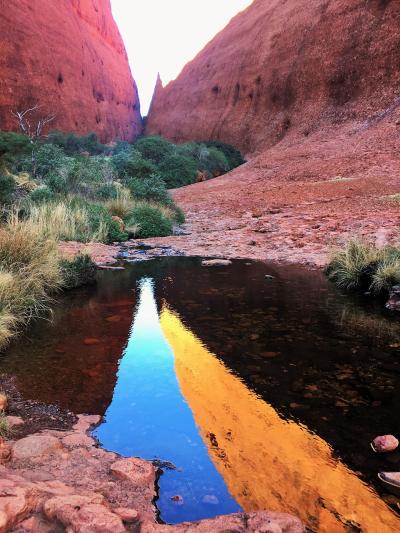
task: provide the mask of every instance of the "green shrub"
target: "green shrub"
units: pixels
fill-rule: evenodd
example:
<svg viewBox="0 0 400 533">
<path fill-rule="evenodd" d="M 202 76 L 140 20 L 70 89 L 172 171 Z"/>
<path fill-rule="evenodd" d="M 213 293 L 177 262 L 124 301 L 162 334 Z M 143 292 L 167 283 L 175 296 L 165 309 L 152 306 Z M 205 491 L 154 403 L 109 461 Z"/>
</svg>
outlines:
<svg viewBox="0 0 400 533">
<path fill-rule="evenodd" d="M 154 174 L 146 178 L 130 178 L 127 183 L 127 186 L 131 193 L 132 197 L 138 200 L 145 200 L 158 202 L 167 205 L 172 205 L 172 199 L 167 190 L 165 183 L 158 174 Z"/>
<path fill-rule="evenodd" d="M 63 287 L 67 289 L 76 288 L 85 285 L 94 283 L 96 280 L 96 275 L 97 269 L 96 265 L 88 254 L 82 254 L 80 253 L 71 260 L 67 259 L 62 259 L 60 262 L 61 272 L 63 280 Z"/>
<path fill-rule="evenodd" d="M 184 186 L 195 182 L 196 180 L 197 166 L 195 162 L 188 157 L 176 155 L 167 156 L 159 166 L 159 172 L 167 187 L 168 188 L 174 188 Z"/>
<path fill-rule="evenodd" d="M 73 133 L 63 133 L 57 130 L 56 130 L 49 133 L 46 140 L 47 144 L 52 144 L 62 148 L 65 153 L 69 155 L 75 155 L 83 152 L 87 152 L 92 155 L 99 155 L 109 150 L 107 146 L 99 143 L 97 135 L 94 133 L 90 133 L 84 136 L 80 136 Z"/>
<path fill-rule="evenodd" d="M 4 169 L 5 164 L 12 161 L 19 156 L 28 154 L 32 149 L 32 145 L 30 140 L 27 136 L 16 133 L 10 132 L 0 132 L 0 171 Z"/>
<path fill-rule="evenodd" d="M 239 150 L 228 144 L 224 143 L 220 141 L 205 141 L 204 144 L 208 147 L 212 147 L 217 149 L 224 154 L 228 162 L 230 170 L 231 169 L 238 167 L 246 162 Z"/>
<path fill-rule="evenodd" d="M 28 198 L 34 203 L 40 203 L 49 202 L 53 200 L 54 200 L 55 196 L 54 192 L 47 186 L 43 185 L 34 190 L 30 193 Z"/>
<path fill-rule="evenodd" d="M 103 234 L 102 240 L 106 243 L 118 242 L 122 242 L 128 239 L 128 234 L 120 229 L 118 222 L 114 221 L 108 209 L 103 205 L 95 204 L 86 202 L 85 206 L 88 214 L 88 223 L 90 231 L 93 233 Z"/>
<path fill-rule="evenodd" d="M 53 193 L 66 195 L 69 192 L 68 187 L 67 178 L 60 174 L 53 174 L 48 176 L 45 182 L 46 185 Z"/>
<path fill-rule="evenodd" d="M 144 159 L 149 160 L 158 165 L 162 161 L 167 157 L 173 155 L 174 149 L 173 145 L 164 139 L 158 136 L 151 136 L 147 137 L 144 137 L 140 139 L 134 144 L 134 148 L 139 151 Z"/>
<path fill-rule="evenodd" d="M 37 147 L 34 153 L 34 158 L 27 158 L 20 164 L 20 170 L 26 171 L 35 176 L 43 179 L 47 177 L 67 170 L 71 164 L 71 158 L 67 157 L 64 152 L 60 147 L 49 144 L 42 144 Z"/>
<path fill-rule="evenodd" d="M 118 196 L 118 189 L 114 183 L 104 183 L 106 184 L 100 186 L 96 191 L 96 197 L 103 200 L 116 199 Z"/>
<path fill-rule="evenodd" d="M 16 189 L 16 183 L 12 175 L 4 175 L 0 174 L 0 203 L 6 204 L 10 201 L 12 196 Z"/>
<path fill-rule="evenodd" d="M 129 151 L 123 151 L 112 157 L 112 164 L 118 175 L 122 179 L 131 177 L 142 178 L 148 177 L 157 171 L 157 167 L 153 162 L 145 159 L 141 156 L 139 152 L 135 152 L 133 149 Z"/>
<path fill-rule="evenodd" d="M 163 214 L 162 210 L 154 206 L 151 206 L 147 204 L 140 204 L 133 209 L 132 216 L 128 223 L 128 232 L 131 225 L 139 229 L 135 232 L 139 238 L 143 238 L 172 235 L 173 230 L 173 225 L 171 220 Z"/>
<path fill-rule="evenodd" d="M 200 162 L 201 170 L 206 171 L 212 176 L 221 175 L 232 169 L 231 168 L 223 152 L 213 147 L 204 147 L 200 157 Z"/>
<path fill-rule="evenodd" d="M 93 157 L 76 157 L 72 159 L 72 164 L 69 169 L 66 177 L 68 192 L 93 199 L 97 197 L 97 191 L 106 184 L 112 183 L 116 177 L 112 166 L 110 162 L 106 157 L 98 156 Z"/>
<path fill-rule="evenodd" d="M 186 219 L 185 220 L 185 215 L 182 209 L 177 206 L 174 206 L 173 210 L 174 212 L 173 216 L 174 221 L 178 224 L 184 224 Z"/>
</svg>

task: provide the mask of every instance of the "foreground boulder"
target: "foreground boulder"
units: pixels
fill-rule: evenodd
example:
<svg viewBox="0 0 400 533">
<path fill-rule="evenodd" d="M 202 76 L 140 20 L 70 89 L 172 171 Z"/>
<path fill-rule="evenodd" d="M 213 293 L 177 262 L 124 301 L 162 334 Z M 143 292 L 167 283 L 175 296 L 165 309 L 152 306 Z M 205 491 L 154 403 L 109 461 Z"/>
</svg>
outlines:
<svg viewBox="0 0 400 533">
<path fill-rule="evenodd" d="M 156 524 L 156 510 L 154 506 L 156 470 L 152 463 L 136 458 L 121 458 L 116 454 L 102 450 L 87 432 L 91 425 L 98 423 L 99 417 L 89 417 L 81 416 L 70 432 L 49 430 L 19 440 L 11 444 L 11 452 L 6 466 L 0 466 L 0 533 L 11 531 L 20 533 L 30 531 L 38 533 L 60 532 L 105 533 L 119 533 L 139 530 L 143 533 L 178 531 L 206 533 L 219 532 L 300 533 L 305 531 L 299 519 L 286 514 L 265 512 L 225 516 L 199 522 L 171 526 Z"/>
</svg>

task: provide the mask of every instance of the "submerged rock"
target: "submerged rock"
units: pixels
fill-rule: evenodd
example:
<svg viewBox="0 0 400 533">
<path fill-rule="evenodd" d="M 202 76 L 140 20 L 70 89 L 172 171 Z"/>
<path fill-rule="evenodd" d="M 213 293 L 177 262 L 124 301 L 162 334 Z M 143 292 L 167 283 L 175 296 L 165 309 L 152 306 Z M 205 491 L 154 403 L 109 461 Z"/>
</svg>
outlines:
<svg viewBox="0 0 400 533">
<path fill-rule="evenodd" d="M 382 436 L 379 436 L 374 439 L 371 444 L 372 447 L 375 452 L 390 452 L 395 450 L 399 445 L 399 441 L 395 436 L 391 435 L 386 435 Z"/>
</svg>

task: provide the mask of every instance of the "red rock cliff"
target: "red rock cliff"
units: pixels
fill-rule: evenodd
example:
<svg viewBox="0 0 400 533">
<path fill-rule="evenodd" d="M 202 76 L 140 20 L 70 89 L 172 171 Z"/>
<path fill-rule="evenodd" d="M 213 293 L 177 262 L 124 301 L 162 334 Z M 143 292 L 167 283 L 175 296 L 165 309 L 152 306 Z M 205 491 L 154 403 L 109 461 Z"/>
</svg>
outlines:
<svg viewBox="0 0 400 533">
<path fill-rule="evenodd" d="M 56 113 L 56 119 L 50 128 L 83 133 L 95 131 L 104 142 L 116 139 L 132 140 L 141 132 L 140 106 L 136 86 L 132 78 L 123 42 L 112 16 L 110 0 L 8 0 L 1 3 L 0 24 L 0 129 L 7 130 L 18 129 L 10 110 L 23 110 L 37 103 L 41 105 L 43 114 Z"/>
<path fill-rule="evenodd" d="M 219 139 L 233 144 L 247 153 L 271 146 L 293 133 L 306 136 L 327 124 L 339 124 L 351 119 L 363 119 L 388 108 L 399 95 L 400 73 L 400 2 L 396 0 L 255 0 L 249 8 L 235 17 L 182 72 L 178 78 L 163 89 L 157 88 L 147 122 L 147 133 L 158 133 L 178 142 L 193 139 Z"/>
</svg>

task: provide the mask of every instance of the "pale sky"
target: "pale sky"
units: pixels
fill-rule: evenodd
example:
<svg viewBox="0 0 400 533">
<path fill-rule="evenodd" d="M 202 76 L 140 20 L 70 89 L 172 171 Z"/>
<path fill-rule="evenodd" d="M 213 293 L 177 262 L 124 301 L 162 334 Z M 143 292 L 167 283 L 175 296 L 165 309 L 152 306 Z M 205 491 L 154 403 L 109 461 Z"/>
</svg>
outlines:
<svg viewBox="0 0 400 533">
<path fill-rule="evenodd" d="M 142 115 L 146 115 L 152 96 L 157 75 L 159 71 L 164 85 L 176 78 L 186 63 L 192 59 L 220 30 L 224 28 L 231 18 L 252 3 L 252 0 L 111 0 L 114 16 L 124 40 L 134 77 L 138 85 L 141 103 Z"/>
</svg>

